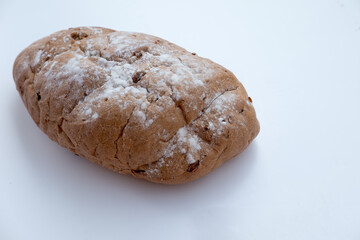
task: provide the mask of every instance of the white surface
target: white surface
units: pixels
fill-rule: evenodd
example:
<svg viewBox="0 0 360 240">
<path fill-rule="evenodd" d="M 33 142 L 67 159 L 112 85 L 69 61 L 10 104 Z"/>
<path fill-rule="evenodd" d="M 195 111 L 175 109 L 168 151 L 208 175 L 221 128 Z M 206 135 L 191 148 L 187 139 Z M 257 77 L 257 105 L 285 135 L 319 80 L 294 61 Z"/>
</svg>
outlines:
<svg viewBox="0 0 360 240">
<path fill-rule="evenodd" d="M 2 1 L 0 3 L 0 67 L 1 106 L 0 131 L 1 156 L 0 167 L 0 239 L 185 239 L 302 239 L 339 239 L 356 240 L 360 239 L 360 40 L 360 4 L 359 0 L 243 1 L 210 2 L 171 1 L 117 1 L 100 3 L 69 0 L 56 3 L 52 1 Z M 18 53 L 32 42 L 57 30 L 82 25 L 102 26 L 116 29 L 144 32 L 162 37 L 223 65 L 232 71 L 245 86 L 254 101 L 261 127 L 260 135 L 242 155 L 230 161 L 206 177 L 189 184 L 174 186 L 157 185 L 111 172 L 76 156 L 52 142 L 37 128 L 26 111 L 15 89 L 11 74 L 13 61 Z"/>
</svg>

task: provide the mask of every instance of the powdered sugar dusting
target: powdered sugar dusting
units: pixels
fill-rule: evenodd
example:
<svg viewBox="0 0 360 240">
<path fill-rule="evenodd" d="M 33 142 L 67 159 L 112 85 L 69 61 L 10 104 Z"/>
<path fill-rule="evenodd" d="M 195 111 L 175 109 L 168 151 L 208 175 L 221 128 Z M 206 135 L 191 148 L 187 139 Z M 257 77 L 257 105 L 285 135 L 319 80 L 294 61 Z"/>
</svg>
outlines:
<svg viewBox="0 0 360 240">
<path fill-rule="evenodd" d="M 177 132 L 170 146 L 165 152 L 165 156 L 167 157 L 171 157 L 174 153 L 174 152 L 179 151 L 183 154 L 186 154 L 187 163 L 190 164 L 196 162 L 196 157 L 201 149 L 200 140 L 198 136 L 190 130 L 188 126 L 187 126 L 180 128 Z"/>
<path fill-rule="evenodd" d="M 92 116 L 92 119 L 97 119 L 98 117 L 98 113 L 94 113 Z"/>
<path fill-rule="evenodd" d="M 232 117 L 232 113 L 234 113 L 240 111 L 240 109 L 236 109 L 236 101 L 238 101 L 236 97 L 236 94 L 232 92 L 227 92 L 224 94 L 222 94 L 217 97 L 212 103 L 209 108 L 204 112 L 208 113 L 212 113 L 211 116 L 215 116 L 215 121 L 212 121 L 208 118 L 209 114 L 208 115 L 204 115 L 204 117 L 208 125 L 208 128 L 213 131 L 213 132 L 219 136 L 223 133 L 224 130 L 230 122 Z M 246 129 L 246 125 L 242 122 L 236 122 L 239 124 Z M 239 116 L 242 117 L 241 113 Z"/>
<path fill-rule="evenodd" d="M 83 84 L 84 78 L 90 77 L 89 76 L 87 69 L 87 65 L 83 62 L 87 59 L 85 57 L 78 53 L 74 53 L 70 59 L 63 65 L 59 66 L 58 65 L 59 62 L 55 60 L 47 63 L 45 66 L 46 68 L 47 64 L 51 64 L 47 72 L 43 74 L 48 78 L 55 79 L 59 79 L 56 82 L 58 85 L 63 84 L 75 83 L 80 86 Z M 58 71 L 52 71 L 55 66 L 57 66 L 60 68 L 56 70 Z M 57 57 L 59 57 L 63 56 L 63 54 L 61 54 Z"/>
<path fill-rule="evenodd" d="M 90 108 L 86 110 L 85 113 L 86 115 L 90 115 L 92 113 L 92 109 Z"/>
<path fill-rule="evenodd" d="M 43 51 L 44 50 L 39 50 L 36 54 L 34 58 L 33 65 L 35 66 L 40 60 L 40 56 L 42 55 Z"/>
<path fill-rule="evenodd" d="M 157 87 L 156 91 L 161 91 L 162 88 L 168 89 L 168 86 L 173 86 L 171 90 L 173 98 L 178 101 L 188 94 L 190 88 L 194 89 L 199 86 L 204 86 L 204 82 L 201 80 L 211 76 L 213 71 L 211 67 L 202 70 L 196 68 L 202 68 L 205 63 L 195 66 L 195 63 L 187 64 L 189 59 L 184 62 L 181 58 L 169 53 L 169 49 L 160 46 L 153 42 L 152 37 L 143 35 L 141 39 L 136 38 L 137 33 L 125 32 L 114 32 L 109 35 L 108 51 L 102 51 L 100 57 L 98 46 L 104 42 L 96 42 L 96 38 L 89 39 L 83 53 L 87 57 L 91 56 L 102 69 L 107 73 L 106 81 L 101 90 L 97 92 L 96 100 L 117 98 L 119 103 L 119 108 L 126 108 L 128 104 L 120 99 L 130 95 L 136 98 L 137 110 L 134 115 L 139 123 L 142 123 L 145 128 L 149 127 L 154 121 L 154 119 L 148 119 L 146 115 L 149 103 L 147 99 L 148 91 L 140 84 L 134 84 L 134 76 L 137 72 L 141 72 L 146 77 L 146 73 L 152 73 L 157 78 L 162 79 L 156 82 Z M 82 58 L 78 56 L 74 56 L 65 67 L 67 71 L 76 72 L 78 69 L 78 63 Z M 121 56 L 127 59 L 127 61 L 110 61 L 115 56 Z M 141 51 L 141 55 L 133 55 L 139 49 L 146 49 Z M 81 77 L 78 73 L 76 78 L 81 85 Z M 84 112 L 87 108 L 83 108 L 84 115 L 88 115 Z M 197 75 L 203 74 L 201 78 Z M 90 104 L 95 101 L 89 101 Z M 188 58 L 184 55 L 184 59 Z M 194 105 L 194 109 L 198 108 Z"/>
<path fill-rule="evenodd" d="M 100 28 L 94 27 L 87 27 L 93 31 L 93 33 L 98 34 L 102 34 L 103 32 L 104 31 Z"/>
<path fill-rule="evenodd" d="M 180 128 L 169 142 L 168 146 L 165 150 L 164 156 L 158 161 L 147 169 L 146 172 L 147 176 L 151 177 L 160 175 L 160 168 L 165 165 L 167 167 L 171 164 L 164 159 L 168 159 L 168 161 L 171 161 L 171 158 L 176 154 L 180 154 L 185 156 L 186 162 L 188 164 L 193 164 L 200 160 L 200 152 L 206 150 L 202 148 L 203 140 L 197 136 L 197 135 L 189 126 L 185 126 Z"/>
<path fill-rule="evenodd" d="M 211 107 L 211 109 L 215 110 L 216 112 L 223 113 L 228 111 L 229 110 L 233 110 L 234 104 L 231 104 L 236 100 L 235 96 L 236 98 L 235 94 L 231 93 L 227 93 L 229 94 L 224 94 L 220 95 L 216 100 L 215 99 Z"/>
</svg>

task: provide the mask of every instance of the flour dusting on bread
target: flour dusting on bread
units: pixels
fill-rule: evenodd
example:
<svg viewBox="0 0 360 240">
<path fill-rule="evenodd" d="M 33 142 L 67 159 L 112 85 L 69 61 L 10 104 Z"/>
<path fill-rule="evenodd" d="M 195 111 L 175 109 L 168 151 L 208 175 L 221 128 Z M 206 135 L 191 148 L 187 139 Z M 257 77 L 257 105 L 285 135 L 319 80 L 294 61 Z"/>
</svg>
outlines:
<svg viewBox="0 0 360 240">
<path fill-rule="evenodd" d="M 180 183 L 190 181 L 208 173 L 229 159 L 243 151 L 259 132 L 259 126 L 253 106 L 243 86 L 230 71 L 207 59 L 203 58 L 161 38 L 141 33 L 116 31 L 110 29 L 95 27 L 80 27 L 57 32 L 32 44 L 19 55 L 14 64 L 14 80 L 27 109 L 39 127 L 53 140 L 77 154 L 112 170 L 142 178 L 155 182 L 170 183 Z"/>
</svg>

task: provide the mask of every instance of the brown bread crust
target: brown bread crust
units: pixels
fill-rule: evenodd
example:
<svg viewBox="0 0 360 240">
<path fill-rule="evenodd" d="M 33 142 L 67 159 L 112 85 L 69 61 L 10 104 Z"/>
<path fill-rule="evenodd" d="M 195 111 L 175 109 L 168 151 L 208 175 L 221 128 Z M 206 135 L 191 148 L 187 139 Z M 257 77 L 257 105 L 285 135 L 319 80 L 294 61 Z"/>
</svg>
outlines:
<svg viewBox="0 0 360 240">
<path fill-rule="evenodd" d="M 242 85 L 231 72 L 223 67 L 160 38 L 140 33 L 121 32 L 97 27 L 80 27 L 57 32 L 34 43 L 20 53 L 14 63 L 13 74 L 17 89 L 32 118 L 45 134 L 74 153 L 114 171 L 129 174 L 155 182 L 174 184 L 187 182 L 205 175 L 244 150 L 257 135 L 259 131 L 259 124 L 251 101 Z"/>
</svg>

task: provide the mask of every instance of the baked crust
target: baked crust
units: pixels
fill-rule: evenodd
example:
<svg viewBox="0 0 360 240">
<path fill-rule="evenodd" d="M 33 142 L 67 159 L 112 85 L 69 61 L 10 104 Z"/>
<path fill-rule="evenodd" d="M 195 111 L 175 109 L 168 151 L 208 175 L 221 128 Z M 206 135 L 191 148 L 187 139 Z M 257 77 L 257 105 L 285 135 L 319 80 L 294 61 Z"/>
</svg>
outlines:
<svg viewBox="0 0 360 240">
<path fill-rule="evenodd" d="M 14 64 L 13 74 L 17 89 L 32 118 L 43 132 L 52 140 L 69 149 L 74 153 L 114 171 L 135 176 L 154 182 L 173 184 L 188 182 L 205 175 L 244 150 L 257 135 L 259 131 L 259 125 L 252 102 L 242 85 L 230 71 L 219 65 L 158 37 L 140 33 L 123 32 L 97 27 L 79 27 L 57 32 L 33 43 L 19 54 Z"/>
</svg>

